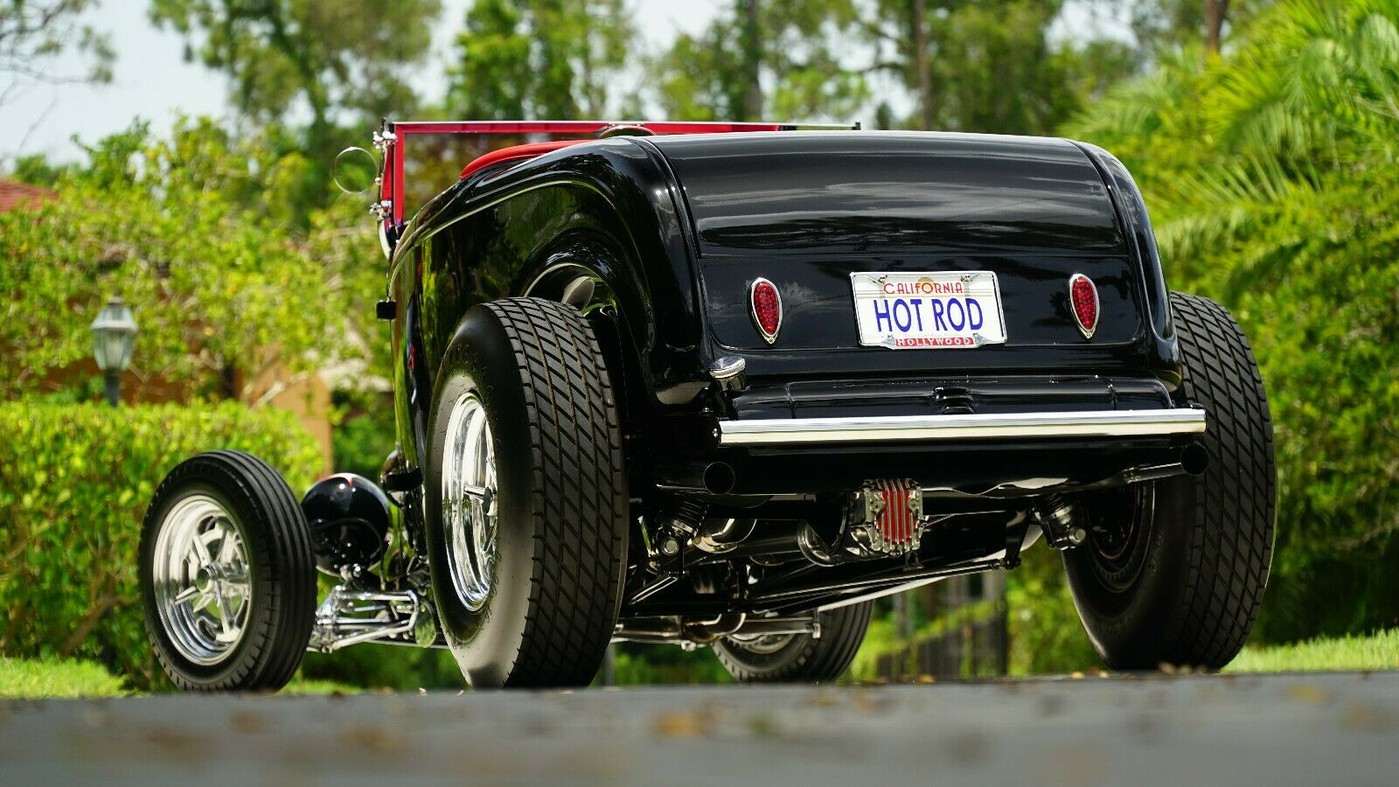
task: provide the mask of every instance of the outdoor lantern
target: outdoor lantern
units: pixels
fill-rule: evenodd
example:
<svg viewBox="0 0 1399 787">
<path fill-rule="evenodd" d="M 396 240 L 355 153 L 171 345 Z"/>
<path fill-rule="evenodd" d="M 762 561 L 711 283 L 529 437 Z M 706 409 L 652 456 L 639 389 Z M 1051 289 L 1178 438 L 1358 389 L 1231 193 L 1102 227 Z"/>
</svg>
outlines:
<svg viewBox="0 0 1399 787">
<path fill-rule="evenodd" d="M 91 324 L 94 340 L 94 355 L 97 365 L 104 373 L 106 381 L 106 398 L 113 407 L 117 405 L 119 393 L 120 373 L 128 367 L 131 360 L 134 341 L 138 328 L 131 311 L 120 297 L 112 297 Z"/>
</svg>

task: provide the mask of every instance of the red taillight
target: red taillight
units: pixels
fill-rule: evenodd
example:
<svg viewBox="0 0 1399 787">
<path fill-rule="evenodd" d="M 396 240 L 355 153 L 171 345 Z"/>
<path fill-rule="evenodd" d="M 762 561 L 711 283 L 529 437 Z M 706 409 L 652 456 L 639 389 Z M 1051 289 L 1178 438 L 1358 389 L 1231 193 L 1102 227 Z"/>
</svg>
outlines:
<svg viewBox="0 0 1399 787">
<path fill-rule="evenodd" d="M 782 306 L 779 292 L 773 283 L 763 278 L 757 278 L 750 287 L 750 300 L 751 314 L 757 328 L 767 343 L 771 344 L 775 342 L 782 320 Z"/>
<path fill-rule="evenodd" d="M 1086 275 L 1076 273 L 1069 279 L 1069 288 L 1072 311 L 1078 327 L 1085 338 L 1092 338 L 1096 329 L 1099 315 L 1099 301 L 1096 286 Z"/>
</svg>

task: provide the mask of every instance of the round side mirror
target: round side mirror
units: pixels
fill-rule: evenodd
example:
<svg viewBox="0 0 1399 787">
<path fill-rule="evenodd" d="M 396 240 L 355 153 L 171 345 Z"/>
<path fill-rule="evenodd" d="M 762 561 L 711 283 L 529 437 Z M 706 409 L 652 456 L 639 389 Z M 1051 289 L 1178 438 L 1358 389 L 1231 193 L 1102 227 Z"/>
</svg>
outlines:
<svg viewBox="0 0 1399 787">
<path fill-rule="evenodd" d="M 378 160 L 372 152 L 360 147 L 348 147 L 340 152 L 334 159 L 333 170 L 333 179 L 337 187 L 346 194 L 359 194 L 368 190 L 376 184 L 381 168 Z"/>
</svg>

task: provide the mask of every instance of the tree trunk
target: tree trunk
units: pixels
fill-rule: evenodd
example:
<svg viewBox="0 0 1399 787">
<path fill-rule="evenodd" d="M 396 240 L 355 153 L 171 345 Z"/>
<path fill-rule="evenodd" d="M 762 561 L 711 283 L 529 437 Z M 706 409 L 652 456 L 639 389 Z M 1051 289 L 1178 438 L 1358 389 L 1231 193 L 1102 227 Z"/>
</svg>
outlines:
<svg viewBox="0 0 1399 787">
<path fill-rule="evenodd" d="M 1219 55 L 1221 47 L 1222 29 L 1227 20 L 1229 0 L 1205 0 L 1206 12 L 1206 37 L 1205 48 L 1207 57 Z"/>
<path fill-rule="evenodd" d="M 761 120 L 764 112 L 764 98 L 760 80 L 763 55 L 762 29 L 759 14 L 759 0 L 743 0 L 743 16 L 741 23 L 742 50 L 745 85 L 741 120 L 752 121 Z"/>
<path fill-rule="evenodd" d="M 936 123 L 936 108 L 933 90 L 930 57 L 928 50 L 928 32 L 926 26 L 926 0 L 913 0 L 910 12 L 911 37 L 914 43 L 914 64 L 916 71 L 918 89 L 919 127 L 924 130 L 933 130 Z"/>
</svg>

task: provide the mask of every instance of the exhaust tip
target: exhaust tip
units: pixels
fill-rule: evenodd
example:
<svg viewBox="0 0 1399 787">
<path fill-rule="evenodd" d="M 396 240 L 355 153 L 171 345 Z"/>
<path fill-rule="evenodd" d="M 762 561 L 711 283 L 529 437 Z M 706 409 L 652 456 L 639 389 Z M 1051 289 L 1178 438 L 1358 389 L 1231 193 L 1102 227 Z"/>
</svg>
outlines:
<svg viewBox="0 0 1399 787">
<path fill-rule="evenodd" d="M 1180 461 L 1183 471 L 1192 476 L 1198 476 L 1204 473 L 1209 464 L 1209 455 L 1207 449 L 1200 443 L 1196 442 L 1188 445 L 1182 450 Z"/>
<path fill-rule="evenodd" d="M 702 479 L 705 489 L 712 494 L 726 494 L 733 490 L 736 483 L 736 474 L 731 465 L 726 462 L 713 462 L 703 469 Z"/>
</svg>

